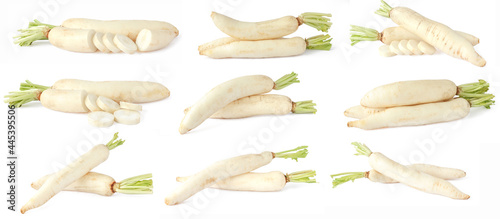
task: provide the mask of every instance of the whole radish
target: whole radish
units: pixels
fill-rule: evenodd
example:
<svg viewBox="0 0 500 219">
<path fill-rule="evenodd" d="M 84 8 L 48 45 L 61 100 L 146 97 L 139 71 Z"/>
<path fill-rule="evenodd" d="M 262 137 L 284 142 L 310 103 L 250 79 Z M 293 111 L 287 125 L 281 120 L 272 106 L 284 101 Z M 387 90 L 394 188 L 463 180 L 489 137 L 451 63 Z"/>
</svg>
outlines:
<svg viewBox="0 0 500 219">
<path fill-rule="evenodd" d="M 332 23 L 330 21 L 331 14 L 317 13 L 310 12 L 301 14 L 299 17 L 287 16 L 271 20 L 259 22 L 247 22 L 239 21 L 224 15 L 214 12 L 212 12 L 211 16 L 214 23 L 220 30 L 233 38 L 243 40 L 262 40 L 279 38 L 290 34 L 296 31 L 300 25 L 305 24 L 313 27 L 320 31 L 327 32 Z"/>
<path fill-rule="evenodd" d="M 184 134 L 198 126 L 212 115 L 230 103 L 240 98 L 252 95 L 267 93 L 274 89 L 277 90 L 284 88 L 294 83 L 298 83 L 297 75 L 295 72 L 284 76 L 277 80 L 276 82 L 267 76 L 263 75 L 257 75 L 245 76 L 233 79 L 223 83 L 213 88 L 203 97 L 196 103 L 191 108 L 185 115 L 180 125 L 179 133 Z"/>
<path fill-rule="evenodd" d="M 253 154 L 243 155 L 216 162 L 199 172 L 190 177 L 190 178 L 178 187 L 165 198 L 165 203 L 168 205 L 175 205 L 181 203 L 198 192 L 213 185 L 214 184 L 231 177 L 246 173 L 268 164 L 275 158 L 290 158 L 296 160 L 299 158 L 304 158 L 308 155 L 307 146 L 302 146 L 291 150 L 275 153 L 267 151 L 257 154 Z"/>
<path fill-rule="evenodd" d="M 397 7 L 393 8 L 385 2 L 381 0 L 382 4 L 380 9 L 376 11 L 376 14 L 392 19 L 395 23 L 418 36 L 423 40 L 447 54 L 451 56 L 465 60 L 477 66 L 482 67 L 486 65 L 486 60 L 479 55 L 474 49 L 473 45 L 465 38 L 447 26 L 438 22 L 431 20 L 408 8 L 404 7 Z"/>
<path fill-rule="evenodd" d="M 114 137 L 106 145 L 102 144 L 97 145 L 65 167 L 58 171 L 41 186 L 37 192 L 20 210 L 23 214 L 27 211 L 38 207 L 44 204 L 59 192 L 86 174 L 91 170 L 106 160 L 109 155 L 109 151 L 123 144 L 124 140 L 118 139 L 118 133 L 115 133 Z"/>
<path fill-rule="evenodd" d="M 111 177 L 107 175 L 99 173 L 93 172 L 89 172 L 83 176 L 72 183 L 63 189 L 63 191 L 75 191 L 79 192 L 92 193 L 105 196 L 110 196 L 115 193 L 130 194 L 152 194 L 152 174 L 147 174 L 131 177 L 123 180 L 119 182 L 117 182 Z M 47 180 L 54 176 L 54 174 L 49 174 L 37 180 L 31 184 L 32 188 L 36 189 L 36 190 L 40 189 Z"/>
<path fill-rule="evenodd" d="M 441 195 L 455 199 L 465 200 L 470 198 L 470 196 L 462 192 L 446 180 L 436 177 L 430 175 L 402 165 L 388 158 L 381 153 L 373 152 L 365 145 L 357 142 L 351 143 L 354 145 L 358 153 L 355 155 L 363 155 L 368 157 L 370 166 L 377 171 L 388 177 L 406 185 L 424 192 Z"/>
<path fill-rule="evenodd" d="M 264 173 L 260 173 L 250 172 L 230 177 L 226 179 L 220 181 L 210 186 L 210 188 L 214 188 L 226 190 L 243 191 L 271 192 L 275 191 L 279 191 L 283 189 L 287 183 L 291 182 L 296 183 L 316 183 L 316 179 L 311 178 L 316 176 L 316 171 L 310 170 L 301 171 L 285 174 L 279 171 L 275 171 Z M 179 182 L 183 182 L 187 181 L 191 177 L 178 177 L 175 179 Z"/>
</svg>

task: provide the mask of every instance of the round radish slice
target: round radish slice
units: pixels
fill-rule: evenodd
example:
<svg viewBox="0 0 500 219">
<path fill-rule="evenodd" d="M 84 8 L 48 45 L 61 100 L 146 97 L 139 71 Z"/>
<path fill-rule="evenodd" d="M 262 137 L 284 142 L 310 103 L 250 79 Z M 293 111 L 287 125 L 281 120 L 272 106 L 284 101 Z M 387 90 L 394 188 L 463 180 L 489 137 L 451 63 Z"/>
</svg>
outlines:
<svg viewBox="0 0 500 219">
<path fill-rule="evenodd" d="M 436 51 L 436 49 L 431 45 L 423 41 L 421 41 L 418 45 L 418 47 L 424 54 L 431 55 L 435 53 Z"/>
<path fill-rule="evenodd" d="M 390 51 L 398 55 L 404 55 L 404 54 L 401 50 L 400 52 L 399 45 L 399 41 L 392 41 L 390 45 L 389 44 Z"/>
<path fill-rule="evenodd" d="M 122 51 L 128 54 L 132 54 L 136 52 L 137 50 L 137 46 L 131 39 L 124 35 L 118 34 L 113 38 L 113 40 L 114 44 Z"/>
<path fill-rule="evenodd" d="M 405 54 L 403 55 L 410 55 L 412 54 L 410 50 L 407 47 L 408 41 L 406 40 L 401 40 L 398 45 L 399 50 Z"/>
<path fill-rule="evenodd" d="M 130 103 L 128 102 L 120 101 L 120 108 L 125 109 L 137 111 L 142 111 L 142 105 Z"/>
<path fill-rule="evenodd" d="M 105 111 L 110 113 L 114 113 L 116 111 L 120 109 L 120 107 L 118 103 L 117 103 L 113 100 L 106 97 L 100 96 L 99 95 L 96 102 L 99 107 L 100 108 Z"/>
<path fill-rule="evenodd" d="M 97 112 L 92 112 L 88 114 L 88 121 L 90 125 L 97 127 L 107 127 L 111 126 L 114 122 L 114 118 L 113 114 L 107 112 L 99 111 L 95 111 Z"/>
<path fill-rule="evenodd" d="M 114 35 L 115 34 L 110 33 L 106 33 L 103 37 L 103 42 L 106 47 L 114 53 L 118 53 L 122 51 L 117 47 L 113 41 Z"/>
<path fill-rule="evenodd" d="M 111 52 L 105 45 L 103 41 L 103 38 L 104 34 L 100 32 L 98 32 L 94 35 L 93 40 L 93 44 L 96 46 L 99 51 L 107 53 Z"/>
<path fill-rule="evenodd" d="M 85 104 L 89 110 L 93 112 L 96 111 L 102 111 L 102 109 L 97 105 L 97 101 L 96 103 L 98 97 L 96 95 L 92 94 L 88 94 L 85 100 Z"/>
<path fill-rule="evenodd" d="M 130 125 L 134 125 L 139 123 L 140 121 L 140 113 L 136 111 L 133 110 L 121 109 L 114 112 L 114 118 L 116 122 L 123 124 Z"/>
<path fill-rule="evenodd" d="M 415 40 L 409 40 L 407 46 L 407 47 L 413 54 L 417 55 L 421 55 L 423 54 L 418 47 L 419 42 Z"/>
<path fill-rule="evenodd" d="M 397 55 L 397 54 L 392 52 L 389 47 L 388 45 L 383 45 L 379 47 L 379 54 L 384 57 L 391 57 Z"/>
</svg>

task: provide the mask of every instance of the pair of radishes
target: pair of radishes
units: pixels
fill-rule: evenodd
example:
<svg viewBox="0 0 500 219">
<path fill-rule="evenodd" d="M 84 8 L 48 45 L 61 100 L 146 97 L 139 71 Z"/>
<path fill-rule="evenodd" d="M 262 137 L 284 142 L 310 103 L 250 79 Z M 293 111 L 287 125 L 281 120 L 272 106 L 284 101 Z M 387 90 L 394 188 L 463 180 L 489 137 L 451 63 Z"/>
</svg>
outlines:
<svg viewBox="0 0 500 219">
<path fill-rule="evenodd" d="M 200 54 L 213 58 L 261 58 L 291 56 L 299 55 L 305 52 L 305 49 L 330 50 L 331 46 L 331 39 L 329 35 L 321 35 L 305 39 L 300 37 L 286 38 L 281 38 L 296 31 L 300 25 L 305 24 L 315 28 L 323 32 L 328 32 L 331 25 L 330 18 L 332 14 L 316 13 L 309 12 L 304 13 L 297 17 L 291 16 L 287 16 L 272 20 L 257 22 L 247 22 L 239 21 L 218 13 L 212 12 L 211 16 L 214 23 L 220 30 L 231 37 L 222 38 L 199 46 L 198 50 Z"/>
<path fill-rule="evenodd" d="M 315 105 L 311 100 L 307 101 L 292 102 L 290 98 L 285 96 L 269 94 L 262 95 L 273 90 L 280 90 L 294 83 L 300 82 L 297 78 L 297 74 L 292 72 L 275 81 L 264 75 L 255 75 L 239 77 L 225 82 L 213 88 L 195 104 L 184 111 L 185 115 L 180 125 L 179 132 L 184 134 L 200 125 L 204 121 L 209 118 L 229 119 L 242 118 L 258 115 L 282 115 L 291 113 L 316 113 Z"/>
<path fill-rule="evenodd" d="M 374 13 L 391 19 L 400 26 L 388 28 L 380 33 L 376 30 L 352 25 L 351 34 L 351 41 L 353 45 L 361 41 L 375 41 L 379 40 L 386 44 L 379 48 L 379 52 L 382 56 L 407 55 L 412 55 L 433 54 L 436 48 L 451 56 L 465 60 L 477 66 L 481 67 L 485 66 L 486 62 L 473 48 L 479 43 L 479 39 L 473 35 L 454 30 L 443 24 L 429 19 L 406 7 L 397 7 L 393 8 L 385 2 L 381 0 L 382 4 L 380 9 Z"/>
<path fill-rule="evenodd" d="M 115 133 L 114 136 L 106 145 L 102 144 L 97 145 L 65 167 L 53 174 L 47 175 L 32 183 L 32 187 L 38 190 L 34 196 L 20 209 L 23 214 L 27 211 L 38 207 L 44 204 L 59 192 L 64 190 L 69 191 L 76 191 L 92 193 L 106 196 L 110 196 L 116 192 L 127 194 L 152 194 L 152 174 L 146 174 L 133 177 L 124 180 L 120 182 L 115 182 L 115 180 L 107 175 L 91 172 L 91 170 L 107 160 L 110 150 L 122 145 L 125 141 L 118 138 L 118 133 Z"/>
<path fill-rule="evenodd" d="M 247 191 L 278 191 L 284 188 L 285 184 L 289 182 L 293 182 L 316 183 L 314 177 L 317 172 L 310 170 L 297 172 L 286 174 L 276 171 L 265 173 L 253 173 L 252 171 L 268 164 L 275 158 L 289 158 L 297 161 L 300 158 L 305 158 L 308 153 L 307 146 L 301 146 L 294 149 L 275 153 L 268 151 L 263 152 L 259 154 L 251 154 L 239 156 L 219 161 L 209 166 L 203 170 L 189 177 L 177 177 L 177 181 L 184 182 L 164 199 L 167 205 L 173 205 L 181 203 L 198 192 L 208 187 L 228 190 Z"/>
<path fill-rule="evenodd" d="M 365 145 L 358 142 L 353 142 L 352 145 L 354 145 L 358 153 L 354 155 L 363 155 L 369 157 L 369 164 L 373 169 L 366 172 L 348 172 L 331 175 L 332 178 L 335 177 L 332 183 L 334 188 L 339 185 L 346 182 L 361 178 L 367 178 L 373 182 L 388 183 L 402 183 L 416 189 L 429 193 L 436 194 L 456 199 L 466 200 L 471 197 L 459 190 L 446 180 L 458 179 L 465 177 L 466 173 L 462 170 L 425 164 L 414 164 L 406 166 L 398 163 L 388 158 L 381 153 L 373 152 Z"/>
<path fill-rule="evenodd" d="M 117 53 L 122 51 L 129 54 L 134 53 L 137 51 L 146 52 L 161 49 L 167 46 L 179 33 L 176 27 L 166 22 L 158 21 L 130 20 L 122 20 L 106 21 L 78 18 L 73 18 L 63 22 L 61 26 L 56 26 L 42 23 L 37 20 L 30 22 L 28 28 L 19 30 L 21 34 L 15 37 L 16 39 L 15 43 L 21 46 L 26 46 L 30 45 L 37 40 L 49 40 L 51 44 L 59 48 L 75 52 L 96 52 L 96 51 Z"/>
<path fill-rule="evenodd" d="M 164 86 L 155 82 L 125 81 L 104 81 L 98 82 L 73 79 L 63 79 L 58 81 L 51 87 L 34 84 L 29 81 L 21 84 L 20 91 L 11 92 L 4 97 L 9 98 L 3 101 L 20 108 L 23 104 L 33 101 L 39 100 L 44 107 L 57 111 L 73 113 L 86 113 L 92 111 L 88 116 L 89 123 L 94 126 L 101 127 L 107 127 L 112 125 L 114 121 L 125 124 L 137 124 L 140 120 L 140 115 L 138 111 L 142 111 L 142 106 L 134 103 L 140 103 L 151 102 L 161 100 L 166 98 L 170 95 L 170 91 Z"/>
<path fill-rule="evenodd" d="M 344 112 L 346 116 L 359 119 L 359 120 L 348 122 L 348 127 L 355 127 L 363 129 L 374 129 L 390 127 L 410 126 L 430 124 L 451 121 L 463 118 L 469 114 L 471 107 L 481 107 L 490 108 L 490 105 L 494 104 L 494 95 L 485 93 L 489 90 L 489 84 L 483 80 L 473 83 L 465 84 L 457 86 L 451 80 L 419 80 L 415 81 L 406 81 L 398 82 L 381 86 L 374 89 L 369 92 L 362 98 L 360 106 L 351 107 Z"/>
</svg>

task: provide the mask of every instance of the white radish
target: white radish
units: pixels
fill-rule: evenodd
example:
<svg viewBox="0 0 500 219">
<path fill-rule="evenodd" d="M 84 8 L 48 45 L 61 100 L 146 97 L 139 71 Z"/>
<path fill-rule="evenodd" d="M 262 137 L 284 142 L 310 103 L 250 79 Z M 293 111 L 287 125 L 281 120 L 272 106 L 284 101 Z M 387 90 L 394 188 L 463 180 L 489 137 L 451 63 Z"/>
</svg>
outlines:
<svg viewBox="0 0 500 219">
<path fill-rule="evenodd" d="M 420 41 L 417 46 L 419 50 L 423 53 L 427 55 L 431 55 L 435 53 L 436 51 L 436 49 L 431 45 L 423 41 Z"/>
<path fill-rule="evenodd" d="M 383 45 L 379 47 L 379 54 L 383 57 L 391 57 L 397 55 L 396 53 L 392 52 L 390 46 L 386 45 Z"/>
<path fill-rule="evenodd" d="M 399 182 L 382 174 L 374 169 L 364 172 L 348 172 L 330 175 L 334 179 L 332 183 L 334 188 L 339 185 L 349 181 L 353 181 L 360 178 L 366 178 L 373 182 L 384 183 L 399 183 Z M 465 171 L 459 169 L 442 167 L 426 164 L 413 164 L 405 166 L 420 172 L 425 173 L 438 178 L 446 180 L 452 180 L 462 178 L 466 176 Z"/>
<path fill-rule="evenodd" d="M 404 55 L 404 52 L 399 49 L 399 42 L 397 41 L 392 41 L 389 46 L 389 48 L 391 52 L 396 54 L 399 55 Z"/>
<path fill-rule="evenodd" d="M 355 142 L 352 144 L 355 146 L 358 153 L 355 155 L 363 155 L 368 157 L 370 166 L 377 171 L 388 177 L 406 185 L 424 192 L 441 195 L 455 199 L 464 200 L 469 199 L 470 196 L 462 192 L 446 180 L 436 177 L 430 175 L 405 166 L 398 163 L 377 152 L 372 152 L 366 145 Z"/>
<path fill-rule="evenodd" d="M 398 26 L 386 28 L 380 34 L 377 30 L 369 28 L 353 25 L 351 25 L 351 45 L 354 45 L 362 41 L 378 41 L 378 40 L 387 45 L 390 45 L 392 41 L 412 40 L 417 41 L 422 41 L 422 39 L 416 35 L 402 27 Z M 477 45 L 479 42 L 478 38 L 470 34 L 459 31 L 454 31 L 458 34 L 465 38 L 473 45 Z"/>
<path fill-rule="evenodd" d="M 220 38 L 216 40 L 203 44 L 198 47 L 198 50 L 201 56 L 203 50 L 204 51 L 228 44 L 239 41 L 242 41 L 231 37 L 223 37 L 225 38 Z"/>
<path fill-rule="evenodd" d="M 193 175 L 185 182 L 178 187 L 164 199 L 167 205 L 175 205 L 181 203 L 198 192 L 213 185 L 214 184 L 231 177 L 246 173 L 268 164 L 275 158 L 289 158 L 297 160 L 297 158 L 303 158 L 307 156 L 307 145 L 290 150 L 277 153 L 266 151 L 259 154 L 253 154 L 243 155 L 216 162 L 199 172 Z"/>
<path fill-rule="evenodd" d="M 295 56 L 304 53 L 306 49 L 323 50 L 330 50 L 331 46 L 331 39 L 329 35 L 321 35 L 305 39 L 299 37 L 253 41 L 236 41 L 232 42 L 208 49 L 202 50 L 200 51 L 200 55 L 204 55 L 213 58 L 267 58 L 276 57 Z M 218 44 L 218 42 L 209 44 Z"/>
<path fill-rule="evenodd" d="M 264 173 L 260 173 L 250 172 L 230 177 L 223 180 L 219 181 L 214 184 L 209 187 L 214 188 L 226 190 L 241 191 L 247 191 L 268 192 L 279 191 L 283 189 L 287 183 L 291 182 L 302 183 L 314 183 L 317 181 L 313 178 L 316 174 L 316 171 L 309 170 L 307 171 L 302 171 L 294 172 L 289 174 L 285 174 L 279 171 L 275 171 Z M 183 182 L 187 181 L 191 177 L 178 177 L 175 179 L 179 182 Z"/>
<path fill-rule="evenodd" d="M 168 30 L 173 32 L 178 36 L 179 32 L 176 27 L 169 23 L 161 21 L 143 20 L 100 20 L 80 18 L 72 18 L 64 21 L 61 26 L 66 27 L 78 29 L 92 29 L 98 32 L 106 33 L 121 34 L 126 36 L 135 42 L 137 37 L 141 30 L 145 29 L 156 30 Z"/>
<path fill-rule="evenodd" d="M 28 79 L 25 83 L 21 83 L 21 90 L 33 89 L 44 90 L 50 88 L 55 89 L 78 90 L 84 90 L 88 93 L 106 97 L 114 100 L 118 102 L 122 101 L 134 103 L 141 103 L 157 101 L 169 97 L 170 92 L 166 87 L 159 83 L 143 81 L 90 81 L 74 79 L 62 79 L 57 81 L 50 87 L 31 83 Z"/>
<path fill-rule="evenodd" d="M 314 107 L 316 104 L 311 101 L 292 102 L 290 98 L 286 96 L 274 94 L 267 94 L 263 95 L 254 95 L 241 98 L 230 103 L 215 113 L 209 118 L 220 119 L 230 119 L 243 118 L 260 115 L 283 115 L 291 113 L 303 114 L 304 113 L 314 113 L 317 111 Z M 188 107 L 184 112 L 190 111 Z"/>
<path fill-rule="evenodd" d="M 477 66 L 481 67 L 485 66 L 486 62 L 474 49 L 473 45 L 463 37 L 447 26 L 438 22 L 431 20 L 408 8 L 404 7 L 397 7 L 393 8 L 383 1 L 380 9 L 375 13 L 382 16 L 390 18 L 397 24 L 402 27 L 418 36 L 424 41 L 437 48 L 447 54 L 451 56 L 465 60 Z"/>
<path fill-rule="evenodd" d="M 418 45 L 420 42 L 421 41 L 412 40 L 408 40 L 407 48 L 409 49 L 412 54 L 417 55 L 422 55 L 425 53 L 419 49 Z"/>
<path fill-rule="evenodd" d="M 104 35 L 103 33 L 97 32 L 93 37 L 93 43 L 99 51 L 107 53 L 111 52 L 106 46 L 104 43 L 103 39 Z"/>
<path fill-rule="evenodd" d="M 117 46 L 113 40 L 115 36 L 114 34 L 110 33 L 105 33 L 103 37 L 103 42 L 106 47 L 112 52 L 114 53 L 118 53 L 122 51 L 117 47 Z"/>
<path fill-rule="evenodd" d="M 100 108 L 104 111 L 109 113 L 113 113 L 118 110 L 120 109 L 120 107 L 118 103 L 117 103 L 113 100 L 109 98 L 101 96 L 99 96 L 96 101 L 97 104 L 99 108 Z"/>
<path fill-rule="evenodd" d="M 97 51 L 97 49 L 93 42 L 93 38 L 96 32 L 90 29 L 72 29 L 61 27 L 55 27 L 50 30 L 47 37 L 52 45 L 65 50 L 76 52 L 83 52 L 88 53 Z"/>
<path fill-rule="evenodd" d="M 216 112 L 224 107 L 228 104 L 240 98 L 252 95 L 267 93 L 274 89 L 279 90 L 293 83 L 298 83 L 297 75 L 295 72 L 284 76 L 275 82 L 267 76 L 263 75 L 257 75 L 245 76 L 233 79 L 223 83 L 215 87 L 211 90 L 195 104 L 191 108 L 184 117 L 180 125 L 179 133 L 184 134 L 198 126 Z"/>
<path fill-rule="evenodd" d="M 164 48 L 170 44 L 170 43 L 178 34 L 171 30 L 156 30 L 144 29 L 139 32 L 139 33 L 135 42 L 139 51 L 144 52 L 146 52 L 158 50 Z"/>
<path fill-rule="evenodd" d="M 142 111 L 142 105 L 136 104 L 131 103 L 123 101 L 120 101 L 120 107 L 121 109 L 125 109 L 137 111 Z"/>
<path fill-rule="evenodd" d="M 58 111 L 72 113 L 85 113 L 90 110 L 86 107 L 85 100 L 87 93 L 82 90 L 67 90 L 47 89 L 41 93 L 38 98 L 43 106 L 46 108 Z"/>
<path fill-rule="evenodd" d="M 63 189 L 63 191 L 75 191 L 79 192 L 92 193 L 104 196 L 110 196 L 117 192 L 124 194 L 152 194 L 152 174 L 146 174 L 128 178 L 121 181 L 122 182 L 117 182 L 111 177 L 107 175 L 99 173 L 93 172 L 89 172 L 83 176 L 72 183 Z M 37 190 L 49 179 L 55 175 L 53 174 L 49 174 L 39 179 L 31 184 L 31 187 Z"/>
<path fill-rule="evenodd" d="M 136 52 L 137 50 L 138 49 L 136 44 L 131 39 L 124 35 L 118 34 L 116 34 L 113 39 L 113 43 L 122 51 L 128 54 L 132 54 Z"/>
<path fill-rule="evenodd" d="M 399 50 L 403 52 L 405 56 L 406 55 L 412 55 L 412 53 L 407 47 L 408 42 L 407 40 L 403 40 L 399 42 L 398 46 Z"/>
<path fill-rule="evenodd" d="M 117 140 L 118 134 L 116 132 L 113 138 L 107 145 L 101 144 L 97 145 L 65 167 L 58 171 L 43 184 L 36 193 L 21 209 L 21 213 L 25 213 L 27 211 L 38 207 L 44 204 L 56 194 L 86 174 L 91 170 L 106 160 L 109 155 L 109 151 L 123 144 L 125 142 L 121 139 Z"/>
<path fill-rule="evenodd" d="M 304 13 L 298 17 L 286 16 L 276 19 L 259 22 L 243 22 L 215 12 L 212 12 L 211 16 L 214 23 L 220 30 L 233 38 L 244 40 L 262 40 L 279 38 L 290 34 L 296 31 L 300 25 L 304 24 L 309 25 L 323 32 L 327 32 L 331 25 L 330 19 L 327 17 L 331 17 L 331 14 L 313 13 Z"/>
<path fill-rule="evenodd" d="M 87 114 L 89 124 L 95 127 L 109 127 L 114 124 L 115 117 L 114 116 L 114 115 L 108 112 L 98 111 L 94 111 L 96 112 L 91 112 Z"/>
<path fill-rule="evenodd" d="M 385 110 L 385 108 L 373 108 L 365 107 L 361 105 L 356 105 L 358 106 L 351 107 L 344 111 L 344 115 L 348 117 L 359 119 L 362 119 L 370 116 L 377 113 Z"/>
<path fill-rule="evenodd" d="M 102 109 L 97 105 L 97 101 L 96 103 L 98 97 L 96 95 L 92 94 L 87 94 L 87 96 L 85 100 L 85 104 L 88 109 L 93 112 L 96 111 L 102 111 Z"/>
<path fill-rule="evenodd" d="M 131 125 L 135 125 L 140 123 L 140 113 L 136 111 L 132 110 L 122 109 L 120 109 L 114 112 L 114 117 L 115 121 L 122 124 Z"/>
</svg>

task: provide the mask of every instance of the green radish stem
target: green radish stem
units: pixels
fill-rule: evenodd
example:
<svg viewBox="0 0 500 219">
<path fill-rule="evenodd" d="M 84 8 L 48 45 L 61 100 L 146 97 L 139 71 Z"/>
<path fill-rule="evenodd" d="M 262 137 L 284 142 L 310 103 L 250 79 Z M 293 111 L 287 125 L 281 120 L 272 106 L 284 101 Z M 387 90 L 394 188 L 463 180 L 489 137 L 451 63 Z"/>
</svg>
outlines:
<svg viewBox="0 0 500 219">
<path fill-rule="evenodd" d="M 386 1 L 381 0 L 381 4 L 382 3 L 380 7 L 376 12 L 375 10 L 375 14 L 388 18 L 390 18 L 390 12 L 392 9 L 392 7 L 385 2 Z"/>
<path fill-rule="evenodd" d="M 358 156 L 360 155 L 363 155 L 369 157 L 372 153 L 372 152 L 366 145 L 359 142 L 352 142 L 351 144 L 355 146 L 355 148 L 358 153 L 354 154 Z"/>
<path fill-rule="evenodd" d="M 307 43 L 306 49 L 317 50 L 325 50 L 327 51 L 331 49 L 332 45 L 331 43 L 330 43 L 332 39 L 329 34 L 325 34 L 327 35 L 319 35 L 307 38 L 306 41 L 306 45 Z"/>
<path fill-rule="evenodd" d="M 35 19 L 33 22 L 30 22 L 28 27 L 29 28 L 17 30 L 21 33 L 20 34 L 12 38 L 16 39 L 13 43 L 18 44 L 21 46 L 27 46 L 31 45 L 34 41 L 41 40 L 48 40 L 48 34 L 50 30 L 56 26 L 48 24 L 41 23 L 41 22 Z"/>
<path fill-rule="evenodd" d="M 339 185 L 347 182 L 350 181 L 354 182 L 354 180 L 367 177 L 366 176 L 366 172 L 346 172 L 342 173 L 336 174 L 331 175 L 332 178 L 334 178 L 333 180 L 332 182 L 333 188 L 337 187 Z M 342 177 L 338 177 L 336 176 L 340 176 Z M 336 179 L 333 177 L 337 177 Z"/>
<path fill-rule="evenodd" d="M 316 104 L 311 101 L 313 100 L 306 100 L 308 101 L 304 101 L 294 102 L 293 105 L 292 112 L 298 114 L 316 113 L 317 111 L 316 107 L 315 109 Z"/>
<path fill-rule="evenodd" d="M 46 90 L 50 88 L 50 86 L 45 86 L 37 84 L 35 84 L 28 80 L 25 80 L 25 82 L 22 82 L 20 85 L 20 89 L 21 91 L 33 89 L 37 89 L 41 91 L 42 91 Z"/>
<path fill-rule="evenodd" d="M 495 96 L 492 94 L 470 94 L 467 96 L 476 96 L 472 98 L 468 98 L 462 97 L 467 100 L 468 100 L 472 108 L 473 107 L 485 107 L 486 109 L 490 109 L 491 105 L 493 105 L 495 102 L 496 101 L 492 100 Z"/>
<path fill-rule="evenodd" d="M 316 29 L 323 32 L 328 32 L 328 31 L 332 24 L 329 17 L 333 16 L 332 15 L 328 13 L 324 13 L 306 12 L 307 13 L 302 13 L 298 18 L 300 22 Z"/>
<path fill-rule="evenodd" d="M 304 171 L 299 171 L 290 173 L 285 175 L 286 179 L 286 182 L 303 183 L 316 183 L 316 179 L 314 178 L 316 175 L 316 171 L 312 170 L 306 170 Z"/>
<path fill-rule="evenodd" d="M 9 94 L 4 96 L 4 98 L 8 98 L 3 102 L 5 103 L 9 103 L 9 105 L 12 105 L 16 107 L 16 108 L 20 107 L 25 104 L 30 102 L 33 101 L 39 100 L 40 94 L 43 92 L 37 89 L 30 89 L 32 90 L 27 90 L 19 91 L 9 92 Z"/>
<path fill-rule="evenodd" d="M 350 28 L 351 34 L 350 38 L 351 42 L 351 46 L 353 46 L 359 42 L 364 41 L 376 41 L 380 39 L 380 35 L 378 31 L 374 29 L 359 26 L 353 25 L 351 25 L 351 30 Z"/>
<path fill-rule="evenodd" d="M 461 97 L 465 96 L 468 94 L 483 94 L 489 90 L 489 83 L 488 83 L 484 80 L 480 79 L 479 82 L 476 82 L 464 84 L 458 86 L 459 89 L 458 94 Z"/>
<path fill-rule="evenodd" d="M 125 140 L 119 139 L 118 138 L 118 134 L 120 133 L 116 132 L 113 137 L 106 145 L 109 150 L 111 150 L 121 145 L 125 142 Z"/>
<path fill-rule="evenodd" d="M 280 152 L 278 152 L 274 153 L 274 157 L 277 158 L 282 158 L 286 159 L 289 158 L 293 160 L 298 161 L 298 158 L 304 158 L 307 156 L 308 152 L 308 146 L 299 146 L 297 148 Z M 294 152 L 295 153 L 290 153 L 290 152 Z"/>
<path fill-rule="evenodd" d="M 132 177 L 125 179 L 118 183 L 115 183 L 113 186 L 114 191 L 125 194 L 151 194 L 153 193 L 152 188 L 153 188 L 152 175 L 151 173 L 142 175 Z"/>
<path fill-rule="evenodd" d="M 293 72 L 285 75 L 275 81 L 275 85 L 274 88 L 275 90 L 279 90 L 284 88 L 294 83 L 300 83 L 300 82 L 297 77 L 298 75 L 299 74 Z"/>
</svg>

